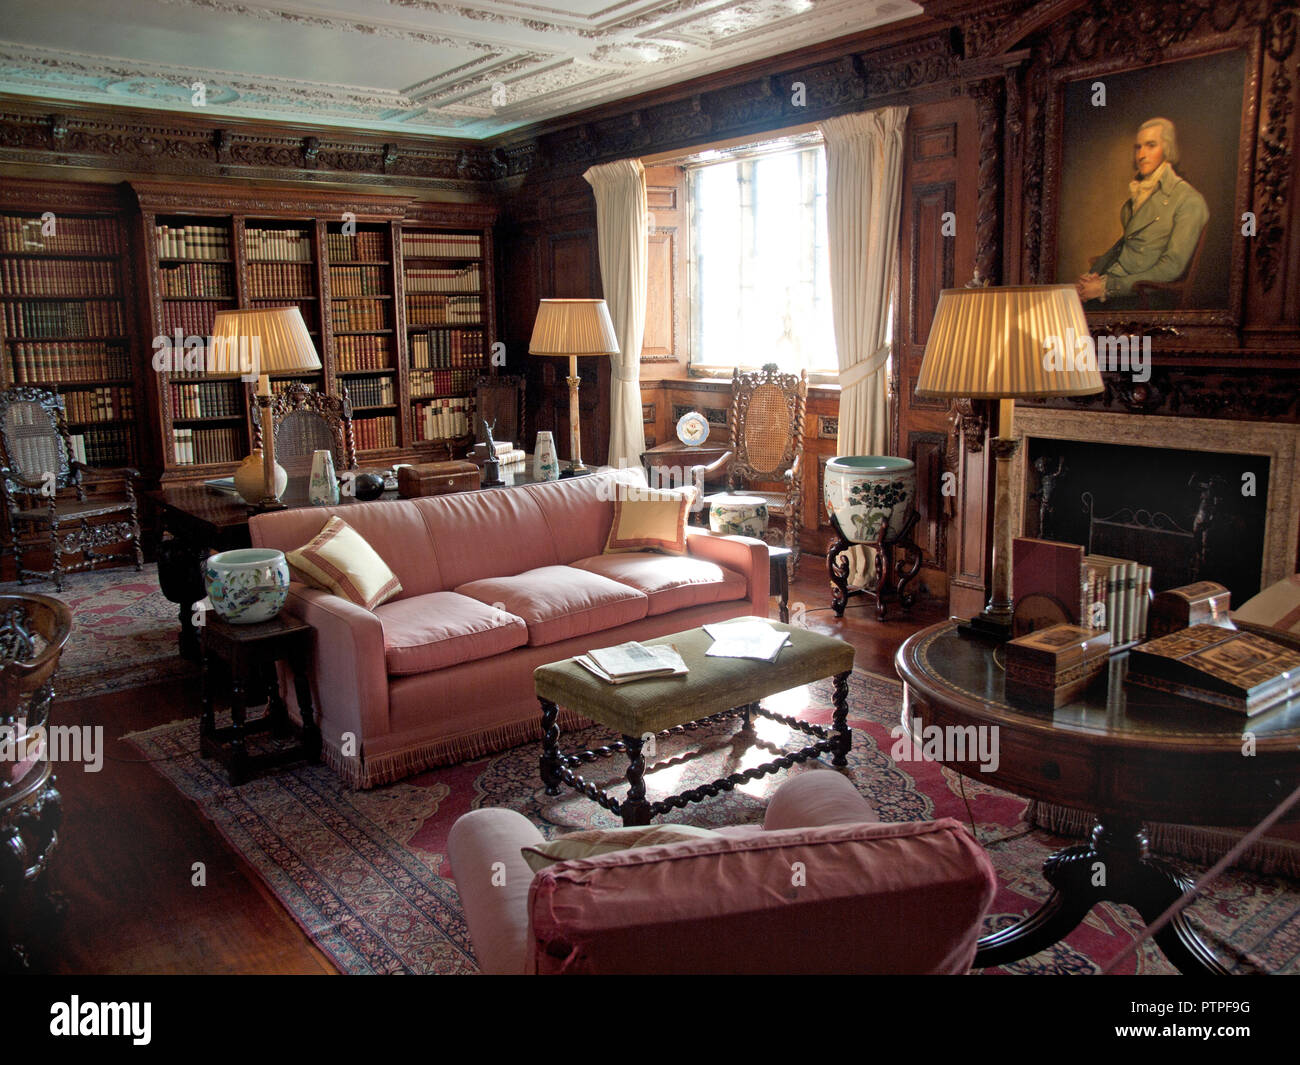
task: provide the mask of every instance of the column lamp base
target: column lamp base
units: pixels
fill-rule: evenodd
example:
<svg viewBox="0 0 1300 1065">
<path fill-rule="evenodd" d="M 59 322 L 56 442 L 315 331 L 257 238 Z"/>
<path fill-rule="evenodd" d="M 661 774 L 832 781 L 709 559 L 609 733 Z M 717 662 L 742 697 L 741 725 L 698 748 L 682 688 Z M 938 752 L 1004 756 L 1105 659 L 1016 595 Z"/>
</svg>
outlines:
<svg viewBox="0 0 1300 1065">
<path fill-rule="evenodd" d="M 1009 641 L 1012 637 L 1012 621 L 1009 616 L 1004 618 L 997 615 L 991 615 L 987 611 L 958 624 L 958 631 L 963 636 L 1001 643 Z"/>
</svg>

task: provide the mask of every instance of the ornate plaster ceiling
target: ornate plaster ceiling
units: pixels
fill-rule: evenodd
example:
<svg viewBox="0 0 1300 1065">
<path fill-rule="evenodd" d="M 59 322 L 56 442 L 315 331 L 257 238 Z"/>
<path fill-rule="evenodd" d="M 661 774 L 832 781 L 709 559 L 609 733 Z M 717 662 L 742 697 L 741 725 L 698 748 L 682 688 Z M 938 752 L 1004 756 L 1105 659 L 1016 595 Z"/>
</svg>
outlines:
<svg viewBox="0 0 1300 1065">
<path fill-rule="evenodd" d="M 377 131 L 484 138 L 544 119 L 922 13 L 910 0 L 546 0 L 299 0 L 287 3 L 228 0 L 6 0 L 0 24 L 0 91 L 54 101 L 113 104 Z"/>
</svg>

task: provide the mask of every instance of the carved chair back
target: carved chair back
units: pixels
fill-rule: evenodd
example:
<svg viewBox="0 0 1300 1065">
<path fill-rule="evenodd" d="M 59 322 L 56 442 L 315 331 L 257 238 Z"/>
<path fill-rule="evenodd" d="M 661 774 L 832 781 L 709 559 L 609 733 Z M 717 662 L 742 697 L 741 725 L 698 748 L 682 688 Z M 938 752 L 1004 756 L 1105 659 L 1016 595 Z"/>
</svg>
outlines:
<svg viewBox="0 0 1300 1065">
<path fill-rule="evenodd" d="M 767 364 L 758 372 L 733 371 L 732 403 L 730 415 L 730 430 L 735 457 L 730 473 L 734 480 L 779 481 L 802 453 L 807 393 L 806 372 L 798 375 L 780 373 L 776 364 Z"/>
<path fill-rule="evenodd" d="M 63 399 L 55 393 L 30 387 L 15 387 L 0 393 L 0 460 L 10 473 L 5 479 L 5 493 L 15 505 L 19 502 L 45 502 L 51 492 L 74 486 L 81 497 L 80 470 L 71 460 L 72 450 L 64 415 Z"/>
<path fill-rule="evenodd" d="M 309 473 L 315 450 L 330 450 L 337 471 L 355 470 L 356 462 L 351 405 L 345 385 L 341 398 L 314 390 L 295 380 L 272 398 L 271 407 L 276 460 L 291 477 Z M 260 413 L 254 409 L 254 446 L 262 447 Z"/>
</svg>

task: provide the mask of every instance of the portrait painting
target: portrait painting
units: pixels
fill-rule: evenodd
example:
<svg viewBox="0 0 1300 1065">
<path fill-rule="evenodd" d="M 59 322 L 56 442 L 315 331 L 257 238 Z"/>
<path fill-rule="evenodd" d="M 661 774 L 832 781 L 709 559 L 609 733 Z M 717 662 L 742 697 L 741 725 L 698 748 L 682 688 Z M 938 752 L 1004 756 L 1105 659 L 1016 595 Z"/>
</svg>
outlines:
<svg viewBox="0 0 1300 1065">
<path fill-rule="evenodd" d="M 1055 282 L 1075 284 L 1087 311 L 1186 312 L 1227 310 L 1234 300 L 1233 256 L 1242 252 L 1240 205 L 1244 203 L 1243 118 L 1247 52 L 1230 50 L 1133 70 L 1074 78 L 1062 86 Z"/>
</svg>

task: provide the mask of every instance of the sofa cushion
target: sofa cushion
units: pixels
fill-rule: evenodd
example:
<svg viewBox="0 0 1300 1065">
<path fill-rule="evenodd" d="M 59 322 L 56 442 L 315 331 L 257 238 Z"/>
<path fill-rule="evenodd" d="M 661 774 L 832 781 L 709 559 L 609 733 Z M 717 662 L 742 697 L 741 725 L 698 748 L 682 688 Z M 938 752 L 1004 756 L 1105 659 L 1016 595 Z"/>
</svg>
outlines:
<svg viewBox="0 0 1300 1065">
<path fill-rule="evenodd" d="M 287 553 L 286 558 L 293 570 L 308 583 L 327 590 L 369 610 L 374 608 L 401 593 L 401 583 L 379 554 L 366 540 L 341 518 L 336 515 L 330 518 L 312 540 L 298 549 Z"/>
<path fill-rule="evenodd" d="M 438 592 L 386 604 L 374 610 L 383 628 L 385 661 L 388 675 L 418 674 L 508 651 L 528 643 L 528 630 L 522 619 L 466 596 L 451 592 Z"/>
<path fill-rule="evenodd" d="M 556 553 L 555 563 L 570 565 L 574 560 L 601 553 L 610 529 L 617 486 L 631 484 L 645 486 L 645 473 L 637 467 L 617 470 L 604 470 L 590 475 L 528 486 L 513 490 L 535 501 L 549 531 L 549 539 Z"/>
<path fill-rule="evenodd" d="M 603 555 L 577 560 L 572 567 L 595 573 L 643 592 L 649 599 L 648 616 L 669 613 L 686 607 L 745 598 L 749 587 L 744 576 L 715 563 L 692 557 L 671 557 L 649 553 Z"/>
<path fill-rule="evenodd" d="M 530 645 L 543 645 L 616 627 L 646 617 L 649 599 L 643 592 L 594 573 L 568 566 L 545 566 L 510 577 L 483 579 L 460 585 L 455 591 L 518 616 L 527 624 Z"/>
<path fill-rule="evenodd" d="M 664 825 L 629 826 L 585 830 L 568 834 L 547 842 L 532 844 L 521 848 L 522 857 L 534 872 L 563 861 L 581 860 L 636 847 L 659 846 L 700 838 L 710 838 L 718 834 L 711 830 L 694 826 L 672 824 Z"/>
</svg>

